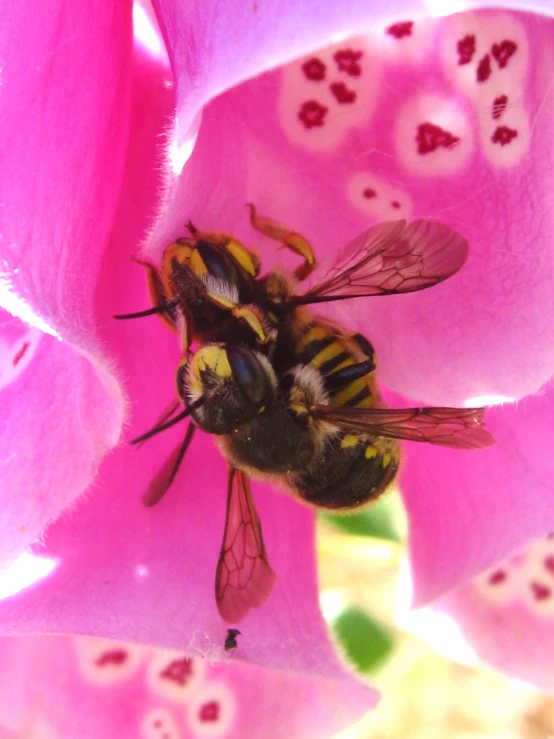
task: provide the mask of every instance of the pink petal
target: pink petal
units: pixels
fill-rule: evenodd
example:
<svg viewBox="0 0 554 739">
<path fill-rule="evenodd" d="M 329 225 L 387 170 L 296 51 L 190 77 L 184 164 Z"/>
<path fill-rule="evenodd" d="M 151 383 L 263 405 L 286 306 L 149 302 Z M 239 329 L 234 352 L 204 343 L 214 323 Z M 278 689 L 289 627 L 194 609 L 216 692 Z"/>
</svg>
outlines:
<svg viewBox="0 0 554 739">
<path fill-rule="evenodd" d="M 401 478 L 401 485 L 410 520 L 410 548 L 417 604 L 427 602 L 477 574 L 533 539 L 547 534 L 554 529 L 554 473 L 551 450 L 554 433 L 554 389 L 548 388 L 541 394 L 521 401 L 516 405 L 503 405 L 489 411 L 487 425 L 496 440 L 496 446 L 486 450 L 467 453 L 412 444 L 406 450 L 405 474 Z"/>
<path fill-rule="evenodd" d="M 131 11 L 130 3 L 108 4 L 90 9 L 79 4 L 56 3 L 14 6 L 5 18 L 2 48 L 2 111 L 0 135 L 3 142 L 0 223 L 0 305 L 37 328 L 31 328 L 3 316 L 0 332 L 2 375 L 2 421 L 0 425 L 0 450 L 3 496 L 0 559 L 12 559 L 40 535 L 44 526 L 90 485 L 102 456 L 118 441 L 123 415 L 123 396 L 95 335 L 92 297 L 118 197 L 126 145 L 130 73 Z"/>
<path fill-rule="evenodd" d="M 182 653 L 148 649 L 126 643 L 86 638 L 30 637 L 26 639 L 3 638 L 0 651 L 0 672 L 11 677 L 0 682 L 0 733 L 3 738 L 37 736 L 53 739 L 68 737 L 118 739 L 183 739 L 187 737 L 229 737 L 263 736 L 269 739 L 285 736 L 310 739 L 330 737 L 358 718 L 371 705 L 372 697 L 367 689 L 322 679 L 314 680 L 298 675 L 272 673 L 262 669 L 232 663 L 221 646 L 217 656 L 225 662 L 215 667 L 209 662 L 188 657 Z"/>
<path fill-rule="evenodd" d="M 46 524 L 74 502 L 75 497 L 88 487 L 103 456 L 117 443 L 122 420 L 122 398 L 113 378 L 104 367 L 79 354 L 68 344 L 28 326 L 0 310 L 1 319 L 0 340 L 0 385 L 4 385 L 2 391 L 2 418 L 0 424 L 0 436 L 2 488 L 2 505 L 0 509 L 0 560 L 6 562 L 15 558 L 39 537 Z"/>
<path fill-rule="evenodd" d="M 17 564 L 36 573 L 33 586 L 14 593 L 8 574 L 0 586 L 0 630 L 4 633 L 69 633 L 88 634 L 181 649 L 197 656 L 221 655 L 227 627 L 220 618 L 215 604 L 214 579 L 225 519 L 226 467 L 209 437 L 199 433 L 169 494 L 151 510 L 142 504 L 141 497 L 155 473 L 180 440 L 185 430 L 179 427 L 147 443 L 140 451 L 123 443 L 105 460 L 90 496 L 82 499 L 69 515 L 52 524 L 44 538 L 44 545 L 34 547 L 34 559 Z M 163 67 L 138 57 L 132 132 L 125 183 L 115 227 L 99 280 L 97 307 L 105 343 L 113 348 L 134 413 L 126 434 L 126 440 L 149 428 L 174 396 L 174 377 L 180 354 L 175 337 L 154 317 L 133 321 L 116 321 L 111 317 L 147 300 L 144 270 L 131 262 L 159 187 L 159 156 L 162 143 L 156 136 L 172 102 Z M 279 580 L 267 605 L 255 610 L 239 625 L 242 633 L 237 659 L 290 672 L 318 677 L 314 689 L 324 695 L 328 685 L 359 695 L 359 683 L 337 659 L 319 610 L 314 545 L 314 515 L 284 495 L 256 483 L 253 492 L 262 524 L 269 558 Z M 113 291 L 102 290 L 103 285 L 117 286 Z"/>
<path fill-rule="evenodd" d="M 551 103 L 549 55 L 529 51 L 551 48 L 553 22 L 537 16 L 493 11 L 461 14 L 443 19 L 419 19 L 407 13 L 402 27 L 381 17 L 380 5 L 350 3 L 338 12 L 323 4 L 292 4 L 285 8 L 269 3 L 238 7 L 221 21 L 209 4 L 168 10 L 163 2 L 158 4 L 177 75 L 178 127 L 173 137 L 166 201 L 149 242 L 148 252 L 157 259 L 189 217 L 202 228 L 234 232 L 251 245 L 261 244 L 265 264 L 275 259 L 275 246 L 250 230 L 244 204 L 251 202 L 310 238 L 319 256 L 330 254 L 375 221 L 416 216 L 439 218 L 466 235 L 470 242 L 470 260 L 458 275 L 431 290 L 406 296 L 354 301 L 332 312 L 369 335 L 379 353 L 382 382 L 402 394 L 432 404 L 458 404 L 483 395 L 517 399 L 538 390 L 554 373 L 554 314 L 550 309 L 554 270 L 550 237 L 553 227 L 551 201 Z M 284 68 L 247 81 L 212 100 L 203 111 L 201 123 L 189 128 L 191 117 L 203 103 L 226 86 L 266 68 L 287 60 L 302 48 L 310 54 Z M 318 41 L 353 24 L 369 23 L 372 35 L 347 40 L 318 52 L 310 51 Z M 308 25 L 302 18 L 307 12 L 314 16 Z M 239 37 L 241 54 L 235 54 Z"/>
<path fill-rule="evenodd" d="M 534 542 L 481 574 L 471 582 L 457 589 L 436 604 L 439 609 L 447 612 L 456 619 L 464 635 L 480 658 L 512 676 L 532 683 L 547 691 L 554 690 L 554 681 L 552 672 L 554 624 L 554 541 L 549 537 Z"/>
</svg>

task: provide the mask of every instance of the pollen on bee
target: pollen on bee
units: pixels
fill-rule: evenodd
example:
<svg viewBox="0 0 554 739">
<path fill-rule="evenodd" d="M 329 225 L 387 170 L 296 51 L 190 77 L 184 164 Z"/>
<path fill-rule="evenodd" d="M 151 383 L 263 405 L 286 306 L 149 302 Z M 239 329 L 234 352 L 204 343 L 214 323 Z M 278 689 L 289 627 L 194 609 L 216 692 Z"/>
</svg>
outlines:
<svg viewBox="0 0 554 739">
<path fill-rule="evenodd" d="M 377 455 L 377 451 L 375 447 L 370 445 L 369 444 L 366 448 L 365 453 L 365 457 L 366 459 L 370 459 L 376 456 Z"/>
<path fill-rule="evenodd" d="M 346 434 L 341 441 L 341 448 L 347 448 L 352 447 L 358 444 L 359 438 L 352 434 Z M 367 452 L 366 455 L 367 457 Z"/>
</svg>

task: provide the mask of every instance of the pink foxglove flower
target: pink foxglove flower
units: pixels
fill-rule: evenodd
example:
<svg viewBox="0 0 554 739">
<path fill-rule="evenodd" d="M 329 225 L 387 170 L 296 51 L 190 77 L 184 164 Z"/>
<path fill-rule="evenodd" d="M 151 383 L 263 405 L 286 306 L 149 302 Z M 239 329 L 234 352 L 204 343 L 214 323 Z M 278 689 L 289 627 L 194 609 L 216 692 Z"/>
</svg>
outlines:
<svg viewBox="0 0 554 739">
<path fill-rule="evenodd" d="M 212 583 L 224 518 L 225 467 L 208 437 L 197 440 L 170 494 L 152 511 L 141 506 L 140 494 L 179 437 L 178 429 L 136 451 L 118 441 L 148 428 L 172 398 L 177 353 L 174 338 L 154 318 L 120 324 L 111 315 L 147 307 L 143 273 L 129 261 L 150 228 L 144 253 L 154 260 L 190 219 L 204 228 L 231 231 L 248 244 L 257 241 L 248 226 L 243 203 L 250 201 L 307 235 L 323 258 L 373 222 L 404 217 L 438 217 L 469 237 L 472 252 L 464 270 L 439 287 L 414 295 L 363 301 L 336 309 L 336 317 L 368 335 L 378 350 L 382 383 L 413 402 L 453 405 L 488 397 L 518 400 L 538 391 L 552 376 L 550 208 L 550 48 L 554 27 L 542 17 L 497 11 L 467 13 L 441 19 L 426 18 L 406 4 L 393 19 L 385 9 L 359 1 L 340 8 L 333 3 L 155 3 L 173 69 L 133 53 L 130 3 L 88 10 L 61 2 L 12 13 L 4 38 L 2 139 L 4 147 L 0 188 L 1 305 L 25 322 L 4 318 L 1 331 L 2 416 L 0 426 L 2 484 L 1 555 L 10 564 L 32 543 L 39 582 L 20 591 L 8 579 L 0 607 L 0 627 L 5 634 L 48 633 L 86 634 L 177 649 L 204 656 L 224 642 L 225 630 L 214 604 Z M 520 516 L 504 500 L 519 455 L 541 475 L 544 460 L 531 454 L 518 406 L 510 405 L 489 414 L 497 448 L 473 454 L 410 446 L 402 479 L 411 519 L 413 561 L 420 601 L 441 594 L 552 527 L 554 512 L 547 499 L 526 488 Z M 267 486 L 254 486 L 268 552 L 279 582 L 269 602 L 245 620 L 239 656 L 252 663 L 336 682 L 337 696 L 354 695 L 343 720 L 352 719 L 373 699 L 338 665 L 317 607 L 312 513 Z M 274 245 L 261 244 L 264 264 L 276 259 Z"/>
</svg>

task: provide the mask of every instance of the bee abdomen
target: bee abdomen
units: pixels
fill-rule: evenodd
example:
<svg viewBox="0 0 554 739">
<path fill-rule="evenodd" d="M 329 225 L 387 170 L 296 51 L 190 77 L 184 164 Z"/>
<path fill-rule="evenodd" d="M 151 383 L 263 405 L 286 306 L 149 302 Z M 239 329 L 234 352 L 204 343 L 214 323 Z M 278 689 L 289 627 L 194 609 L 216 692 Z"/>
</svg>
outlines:
<svg viewBox="0 0 554 739">
<path fill-rule="evenodd" d="M 374 500 L 381 495 L 394 479 L 397 473 L 399 464 L 399 450 L 396 442 L 381 437 L 371 440 L 349 434 L 339 434 L 328 439 L 324 450 L 314 463 L 305 470 L 288 476 L 288 484 L 300 498 L 310 504 L 332 510 L 347 510 L 360 507 Z"/>
</svg>

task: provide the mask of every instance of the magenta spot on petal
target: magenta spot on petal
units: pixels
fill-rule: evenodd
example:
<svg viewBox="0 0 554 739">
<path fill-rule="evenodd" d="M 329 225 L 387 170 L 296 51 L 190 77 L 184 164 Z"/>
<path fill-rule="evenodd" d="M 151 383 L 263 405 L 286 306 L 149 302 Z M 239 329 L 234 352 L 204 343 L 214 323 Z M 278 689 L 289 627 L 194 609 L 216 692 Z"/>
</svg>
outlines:
<svg viewBox="0 0 554 739">
<path fill-rule="evenodd" d="M 329 109 L 314 100 L 310 100 L 303 103 L 299 112 L 298 116 L 306 128 L 309 129 L 315 127 L 320 127 L 324 125 L 324 119 Z"/>
<path fill-rule="evenodd" d="M 12 360 L 12 362 L 13 366 L 17 366 L 17 365 L 21 359 L 22 359 L 30 345 L 30 342 L 25 342 L 14 356 Z"/>
<path fill-rule="evenodd" d="M 199 712 L 199 717 L 201 721 L 207 722 L 211 722 L 219 720 L 220 710 L 219 703 L 216 701 L 211 701 L 202 705 Z"/>
<path fill-rule="evenodd" d="M 362 194 L 364 198 L 370 199 L 376 197 L 377 194 L 375 190 L 371 188 L 365 188 Z"/>
<path fill-rule="evenodd" d="M 492 118 L 495 120 L 499 119 L 507 106 L 508 101 L 508 97 L 504 94 L 495 98 L 492 105 Z"/>
<path fill-rule="evenodd" d="M 517 51 L 517 44 L 511 40 L 504 40 L 499 44 L 494 43 L 491 49 L 492 56 L 496 59 L 500 68 L 504 68 L 507 66 L 509 58 Z"/>
<path fill-rule="evenodd" d="M 512 140 L 514 138 L 518 136 L 518 131 L 510 128 L 506 126 L 499 126 L 495 130 L 490 140 L 494 143 L 498 143 L 502 146 L 509 144 Z"/>
<path fill-rule="evenodd" d="M 503 582 L 507 579 L 507 574 L 503 569 L 498 569 L 489 576 L 488 581 L 489 585 L 497 585 Z"/>
<path fill-rule="evenodd" d="M 185 658 L 173 661 L 160 673 L 160 677 L 176 683 L 182 687 L 186 684 L 193 673 L 193 664 L 191 658 Z"/>
<path fill-rule="evenodd" d="M 476 74 L 476 78 L 478 82 L 485 82 L 490 76 L 491 72 L 490 55 L 486 54 L 479 62 Z"/>
<path fill-rule="evenodd" d="M 475 52 L 475 36 L 467 34 L 467 35 L 457 42 L 458 64 L 463 65 L 470 63 Z"/>
<path fill-rule="evenodd" d="M 153 723 L 153 727 L 156 728 L 161 728 L 162 724 L 161 720 L 160 719 L 156 719 Z"/>
<path fill-rule="evenodd" d="M 128 655 L 126 651 L 122 649 L 108 651 L 103 653 L 96 659 L 95 664 L 100 667 L 103 667 L 110 664 L 113 665 L 120 665 L 124 663 L 127 659 Z"/>
<path fill-rule="evenodd" d="M 460 139 L 448 131 L 432 123 L 426 122 L 418 125 L 416 139 L 418 146 L 418 153 L 423 155 L 435 151 L 438 147 L 446 148 L 450 148 L 457 144 Z"/>
<path fill-rule="evenodd" d="M 340 104 L 351 103 L 355 101 L 356 97 L 356 93 L 348 88 L 347 87 L 344 82 L 336 82 L 330 85 L 330 89 L 332 93 L 336 99 Z"/>
<path fill-rule="evenodd" d="M 410 21 L 396 23 L 390 26 L 386 29 L 386 33 L 398 39 L 408 36 L 412 34 L 413 23 L 414 22 Z"/>
<path fill-rule="evenodd" d="M 359 76 L 362 70 L 359 61 L 363 53 L 362 51 L 355 51 L 350 48 L 343 49 L 336 52 L 333 57 L 338 67 L 339 71 L 342 71 L 351 76 Z"/>
<path fill-rule="evenodd" d="M 401 204 L 397 201 L 395 200 L 391 202 L 391 206 L 396 209 L 400 208 L 401 206 Z"/>
<path fill-rule="evenodd" d="M 318 57 L 312 57 L 302 65 L 302 69 L 307 79 L 314 81 L 320 81 L 325 78 L 326 70 L 326 66 Z"/>
<path fill-rule="evenodd" d="M 544 567 L 552 574 L 554 574 L 554 555 L 550 555 L 544 559 Z"/>
<path fill-rule="evenodd" d="M 531 588 L 534 598 L 538 601 L 546 600 L 551 597 L 552 593 L 551 589 L 541 584 L 536 582 L 531 582 Z"/>
</svg>

